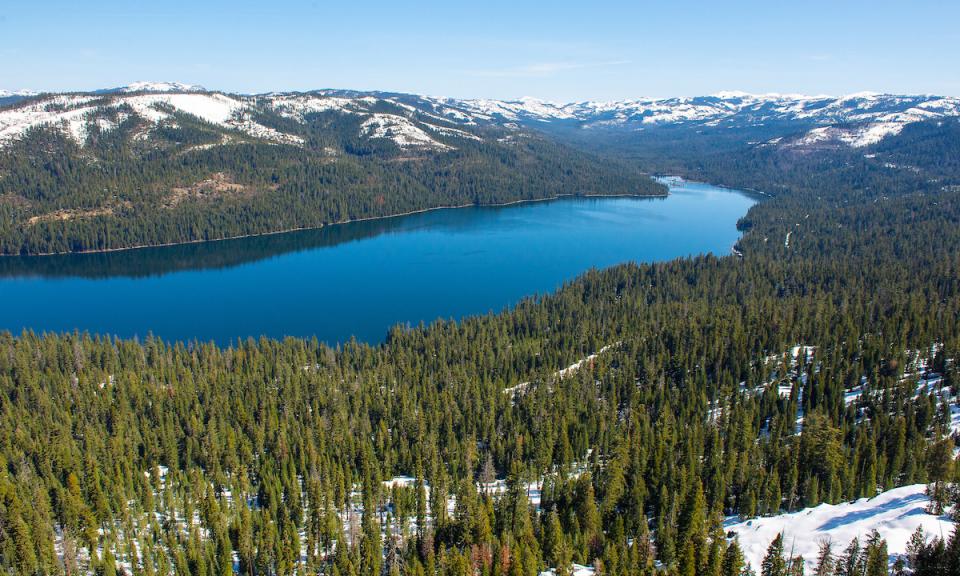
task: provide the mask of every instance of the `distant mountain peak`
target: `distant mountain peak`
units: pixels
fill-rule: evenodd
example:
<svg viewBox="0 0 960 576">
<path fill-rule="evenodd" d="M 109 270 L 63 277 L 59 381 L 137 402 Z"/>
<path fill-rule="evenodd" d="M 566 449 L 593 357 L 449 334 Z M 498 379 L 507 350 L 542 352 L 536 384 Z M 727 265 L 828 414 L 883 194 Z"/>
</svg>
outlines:
<svg viewBox="0 0 960 576">
<path fill-rule="evenodd" d="M 845 95 L 839 98 L 840 101 L 855 100 L 860 99 L 873 100 L 879 97 L 883 96 L 883 94 L 878 92 L 872 91 L 863 91 Z"/>
<path fill-rule="evenodd" d="M 725 90 L 712 94 L 711 96 L 721 99 L 746 98 L 755 96 L 752 94 L 747 92 L 736 90 Z"/>
<path fill-rule="evenodd" d="M 127 93 L 134 92 L 203 92 L 208 91 L 203 86 L 176 82 L 161 82 L 139 81 L 120 88 L 115 91 L 120 92 Z"/>
<path fill-rule="evenodd" d="M 776 92 L 758 93 L 754 93 L 737 90 L 725 90 L 710 95 L 713 97 L 722 100 L 732 100 L 736 99 L 743 100 L 772 101 L 799 101 L 818 100 L 833 99 L 833 97 L 825 94 L 811 95 L 799 93 L 780 93 Z"/>
<path fill-rule="evenodd" d="M 4 97 L 23 96 L 21 97 L 33 96 L 39 94 L 39 92 L 30 90 L 20 90 L 12 91 L 0 89 L 0 98 Z"/>
</svg>

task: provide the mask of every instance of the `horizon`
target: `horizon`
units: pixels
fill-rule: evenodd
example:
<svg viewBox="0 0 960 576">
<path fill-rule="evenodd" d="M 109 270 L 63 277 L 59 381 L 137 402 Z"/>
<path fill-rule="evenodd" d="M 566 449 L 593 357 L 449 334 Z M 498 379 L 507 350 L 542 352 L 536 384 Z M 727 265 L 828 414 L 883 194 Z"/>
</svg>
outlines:
<svg viewBox="0 0 960 576">
<path fill-rule="evenodd" d="M 120 85 L 83 90 L 75 89 L 49 90 L 40 91 L 27 88 L 11 89 L 0 85 L 0 94 L 28 96 L 37 96 L 49 94 L 84 94 L 98 92 L 103 92 L 107 95 L 124 93 L 118 91 L 141 84 L 152 85 L 181 85 L 184 89 L 159 90 L 147 88 L 137 91 L 148 92 L 196 92 L 217 93 L 244 97 L 277 94 L 307 94 L 319 92 L 351 92 L 377 94 L 391 94 L 440 99 L 463 100 L 485 100 L 509 102 L 535 101 L 555 105 L 569 105 L 585 103 L 648 101 L 701 98 L 778 98 L 787 100 L 846 99 L 861 97 L 880 97 L 884 96 L 913 97 L 960 98 L 956 95 L 926 92 L 886 92 L 870 90 L 862 90 L 841 94 L 784 92 L 767 92 L 761 93 L 730 89 L 716 91 L 711 93 L 666 95 L 662 96 L 641 95 L 612 100 L 596 98 L 572 100 L 558 100 L 526 95 L 510 98 L 457 97 L 439 94 L 431 94 L 381 89 L 362 90 L 348 87 L 325 87 L 294 90 L 278 89 L 259 92 L 231 91 L 198 84 L 193 84 L 172 80 L 139 80 Z"/>
<path fill-rule="evenodd" d="M 732 89 L 752 93 L 850 94 L 866 90 L 883 94 L 960 96 L 960 75 L 954 66 L 960 34 L 952 24 L 960 17 L 960 4 L 932 0 L 915 2 L 906 10 L 896 2 L 811 2 L 801 9 L 746 0 L 718 12 L 702 0 L 667 6 L 608 1 L 585 12 L 581 4 L 565 1 L 548 8 L 495 0 L 480 9 L 431 1 L 401 6 L 379 2 L 362 6 L 323 5 L 314 1 L 283 0 L 268 9 L 253 3 L 215 1 L 198 7 L 176 0 L 157 6 L 130 6 L 117 0 L 106 0 L 91 7 L 55 0 L 42 3 L 12 5 L 0 10 L 0 56 L 5 60 L 4 89 L 46 92 L 87 91 L 121 86 L 136 78 L 167 78 L 234 94 L 309 91 L 315 86 L 341 86 L 345 89 L 513 101 L 525 96 L 552 102 L 611 101 L 713 94 Z M 38 43 L 36 30 L 45 31 Z"/>
</svg>

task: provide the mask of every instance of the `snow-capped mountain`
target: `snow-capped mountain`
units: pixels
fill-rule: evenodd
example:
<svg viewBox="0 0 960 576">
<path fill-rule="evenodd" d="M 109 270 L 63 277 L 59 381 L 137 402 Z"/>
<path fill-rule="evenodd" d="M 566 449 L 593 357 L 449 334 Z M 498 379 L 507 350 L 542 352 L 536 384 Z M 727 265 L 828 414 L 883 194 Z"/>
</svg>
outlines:
<svg viewBox="0 0 960 576">
<path fill-rule="evenodd" d="M 188 84 L 177 82 L 155 82 L 142 81 L 132 83 L 126 86 L 116 89 L 117 92 L 125 93 L 140 92 L 203 92 L 207 91 L 203 86 Z"/>
<path fill-rule="evenodd" d="M 0 89 L 0 106 L 4 106 L 14 104 L 25 99 L 38 94 L 38 92 L 27 90 L 22 90 L 12 91 Z"/>
<path fill-rule="evenodd" d="M 437 107 L 424 100 L 416 99 L 416 106 L 405 103 L 396 97 L 348 96 L 333 93 L 238 95 L 174 88 L 162 91 L 159 86 L 132 85 L 115 93 L 101 94 L 55 94 L 34 99 L 0 112 L 0 147 L 9 145 L 37 128 L 58 130 L 83 146 L 90 134 L 111 132 L 129 120 L 139 125 L 138 138 L 149 139 L 151 132 L 162 127 L 176 127 L 180 117 L 196 119 L 242 137 L 248 137 L 278 144 L 301 145 L 305 142 L 301 132 L 313 115 L 328 113 L 356 118 L 359 122 L 356 135 L 366 140 L 390 140 L 401 148 L 442 151 L 453 149 L 457 140 L 481 140 L 479 136 L 458 128 L 477 124 L 468 117 L 442 106 Z M 284 130 L 273 127 L 284 124 Z M 233 141 L 225 136 L 224 143 Z"/>
<path fill-rule="evenodd" d="M 138 91 L 41 94 L 0 109 L 0 208 L 16 217 L 18 238 L 0 248 L 7 253 L 83 251 L 96 248 L 83 238 L 43 232 L 42 247 L 31 243 L 36 230 L 90 225 L 101 220 L 134 234 L 118 234 L 119 242 L 108 241 L 114 248 L 243 234 L 255 234 L 446 205 L 510 202 L 554 196 L 583 194 L 662 195 L 663 188 L 635 167 L 627 167 L 517 123 L 486 120 L 462 108 L 439 100 L 401 94 L 324 91 L 243 95 L 211 91 Z M 211 222 L 243 213 L 224 228 L 167 225 L 171 217 L 186 219 L 193 208 L 210 215 Z M 189 232 L 150 232 L 151 238 L 137 236 L 144 215 L 161 228 Z"/>
<path fill-rule="evenodd" d="M 517 122 L 548 123 L 573 123 L 582 128 L 617 128 L 644 129 L 682 124 L 698 125 L 704 127 L 754 127 L 771 124 L 792 124 L 798 127 L 811 127 L 807 139 L 799 138 L 800 143 L 835 140 L 854 147 L 866 146 L 898 133 L 908 124 L 919 121 L 960 115 L 960 98 L 953 97 L 892 95 L 864 92 L 840 97 L 781 94 L 754 95 L 742 92 L 721 92 L 710 96 L 601 102 L 593 101 L 565 104 L 559 104 L 528 98 L 515 101 L 467 100 L 459 102 L 463 108 L 480 117 Z M 842 125 L 828 129 L 821 128 Z"/>
<path fill-rule="evenodd" d="M 0 97 L 21 96 L 30 96 L 38 94 L 38 92 L 28 90 L 24 90 L 12 91 L 0 89 Z"/>
<path fill-rule="evenodd" d="M 888 115 L 901 114 L 888 119 L 910 121 L 938 114 L 957 115 L 960 111 L 960 99 L 951 97 L 888 95 L 866 92 L 839 97 L 773 94 L 755 95 L 742 92 L 721 92 L 710 96 L 667 98 L 647 98 L 610 102 L 594 101 L 560 104 L 529 98 L 514 101 L 474 100 L 459 101 L 460 105 L 478 115 L 515 121 L 543 121 L 574 120 L 588 126 L 626 124 L 633 123 L 651 125 L 685 122 L 703 122 L 713 124 L 734 120 L 756 123 L 780 120 L 811 120 L 831 123 L 876 120 Z"/>
<path fill-rule="evenodd" d="M 647 98 L 608 102 L 590 101 L 560 104 L 527 97 L 513 101 L 476 99 L 462 100 L 387 93 L 328 90 L 308 92 L 241 95 L 212 92 L 198 86 L 172 82 L 137 82 L 121 88 L 90 93 L 34 94 L 0 92 L 0 97 L 18 98 L 0 112 L 0 147 L 6 146 L 35 129 L 50 128 L 64 132 L 82 146 L 93 131 L 109 132 L 130 119 L 139 123 L 138 137 L 147 139 L 157 127 L 175 125 L 181 115 L 211 124 L 238 136 L 280 144 L 303 145 L 308 123 L 320 114 L 356 119 L 355 136 L 366 141 L 389 141 L 403 149 L 441 152 L 458 148 L 458 142 L 483 140 L 482 127 L 492 126 L 509 130 L 526 127 L 589 130 L 653 130 L 666 127 L 689 127 L 699 130 L 726 128 L 775 128 L 775 137 L 764 140 L 767 144 L 785 147 L 821 146 L 826 143 L 856 147 L 868 146 L 898 133 L 908 124 L 926 120 L 960 116 L 960 97 L 906 96 L 864 92 L 841 97 L 723 92 L 708 96 L 673 98 Z"/>
<path fill-rule="evenodd" d="M 81 145 L 85 144 L 88 136 L 92 131 L 109 132 L 130 119 L 140 120 L 151 129 L 159 126 L 176 124 L 175 116 L 179 113 L 189 115 L 208 123 L 241 132 L 253 137 L 276 142 L 294 143 L 300 140 L 292 135 L 283 134 L 254 122 L 244 113 L 247 107 L 243 100 L 214 93 L 177 93 L 139 94 L 126 96 L 76 95 L 64 94 L 35 99 L 0 113 L 0 146 L 14 142 L 32 130 L 42 128 L 60 130 Z"/>
</svg>

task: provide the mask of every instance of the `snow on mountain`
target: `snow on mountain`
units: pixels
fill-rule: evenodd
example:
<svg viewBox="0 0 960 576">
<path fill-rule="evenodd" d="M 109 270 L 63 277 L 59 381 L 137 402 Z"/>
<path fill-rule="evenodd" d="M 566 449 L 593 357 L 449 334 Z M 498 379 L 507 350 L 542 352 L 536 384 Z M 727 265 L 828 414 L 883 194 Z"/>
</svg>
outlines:
<svg viewBox="0 0 960 576">
<path fill-rule="evenodd" d="M 266 99 L 271 107 L 281 116 L 303 122 L 308 114 L 332 111 L 350 114 L 358 112 L 354 107 L 354 99 L 342 97 L 324 97 L 309 95 L 292 94 L 290 95 L 281 94 L 267 96 Z"/>
<path fill-rule="evenodd" d="M 199 118 L 212 124 L 223 125 L 227 124 L 236 113 L 246 107 L 244 102 L 219 94 L 165 94 L 163 95 L 146 95 L 124 98 L 120 101 L 131 106 L 140 116 L 151 116 L 159 120 L 165 119 L 168 115 L 161 111 L 163 104 Z"/>
<path fill-rule="evenodd" d="M 444 136 L 477 141 L 482 141 L 483 139 L 476 135 L 466 131 L 444 126 L 439 126 L 432 124 L 424 124 L 427 128 L 435 132 Z"/>
<path fill-rule="evenodd" d="M 767 548 L 778 533 L 783 533 L 785 552 L 804 557 L 806 574 L 813 574 L 820 540 L 828 539 L 832 542 L 835 555 L 840 555 L 852 539 L 858 537 L 863 542 L 875 528 L 886 541 L 891 556 L 903 554 L 912 533 L 920 526 L 928 537 L 949 537 L 955 524 L 946 516 L 936 516 L 927 512 L 929 501 L 925 494 L 925 485 L 917 484 L 888 490 L 871 499 L 864 499 L 835 505 L 825 504 L 792 513 L 743 521 L 730 520 L 724 529 L 735 534 L 748 562 L 758 571 Z"/>
<path fill-rule="evenodd" d="M 19 96 L 25 97 L 32 96 L 39 94 L 39 92 L 28 90 L 22 90 L 12 91 L 0 89 L 0 98 L 4 98 L 8 97 Z"/>
<path fill-rule="evenodd" d="M 123 114 L 123 110 L 130 109 L 139 117 L 155 125 L 170 119 L 174 111 L 189 114 L 212 124 L 239 131 L 251 136 L 278 143 L 296 144 L 302 141 L 298 136 L 282 133 L 257 123 L 249 118 L 250 106 L 246 100 L 215 93 L 160 93 L 124 96 L 56 95 L 0 112 L 0 147 L 21 137 L 30 130 L 46 126 L 61 129 L 79 144 L 83 145 L 92 124 L 111 127 L 116 123 L 104 124 L 100 119 L 109 114 Z"/>
<path fill-rule="evenodd" d="M 260 113 L 270 113 L 305 125 L 314 114 L 335 113 L 360 118 L 359 137 L 392 139 L 399 147 L 441 150 L 454 148 L 445 138 L 478 139 L 477 134 L 461 128 L 493 125 L 512 130 L 524 125 L 543 128 L 555 123 L 585 129 L 596 128 L 634 130 L 670 126 L 749 128 L 771 125 L 782 126 L 782 132 L 766 144 L 787 147 L 814 146 L 868 146 L 900 132 L 908 123 L 960 115 L 960 98 L 860 93 L 839 97 L 724 91 L 709 96 L 559 103 L 530 98 L 509 101 L 484 99 L 461 100 L 404 95 L 328 90 L 299 93 L 275 93 L 256 95 L 232 95 L 205 91 L 202 87 L 172 82 L 138 82 L 116 90 L 85 94 L 52 94 L 21 102 L 7 100 L 7 108 L 0 111 L 0 147 L 41 125 L 58 127 L 82 144 L 95 123 L 104 129 L 103 112 L 132 109 L 134 114 L 154 124 L 167 120 L 176 112 L 187 113 L 219 126 L 277 143 L 302 144 L 302 138 L 263 125 L 254 119 Z"/>
<path fill-rule="evenodd" d="M 927 119 L 949 116 L 960 116 L 960 98 L 929 96 L 904 96 L 862 92 L 836 98 L 823 95 L 782 94 L 772 93 L 759 95 L 736 91 L 724 91 L 709 96 L 659 99 L 648 98 L 609 102 L 590 101 L 566 104 L 556 104 L 529 98 L 512 101 L 484 100 L 463 100 L 458 103 L 463 110 L 485 118 L 536 123 L 559 122 L 574 122 L 585 128 L 596 127 L 637 127 L 695 123 L 706 126 L 757 126 L 776 121 L 815 125 L 812 131 L 837 124 L 851 124 L 848 128 L 810 133 L 811 141 L 820 142 L 826 136 L 838 143 L 855 147 L 867 146 L 900 132 L 905 125 Z"/>
<path fill-rule="evenodd" d="M 541 100 L 534 98 L 526 97 L 516 101 L 507 101 L 483 99 L 467 100 L 447 100 L 445 101 L 485 120 L 497 118 L 514 121 L 528 120 L 546 121 L 577 118 L 571 113 L 564 109 L 569 105 L 562 105 Z"/>
<path fill-rule="evenodd" d="M 884 122 L 880 121 L 853 128 L 845 128 L 830 126 L 816 128 L 811 130 L 801 137 L 785 144 L 783 146 L 792 148 L 834 143 L 845 144 L 855 148 L 862 147 L 878 143 L 885 137 L 898 134 L 908 122 Z M 773 144 L 780 143 L 778 138 L 776 142 L 769 142 Z"/>
<path fill-rule="evenodd" d="M 414 148 L 421 147 L 442 150 L 450 149 L 450 147 L 434 139 L 411 121 L 401 116 L 390 114 L 375 113 L 362 123 L 360 130 L 361 135 L 371 139 L 389 139 L 402 148 Z"/>
<path fill-rule="evenodd" d="M 81 130 L 80 125 L 92 108 L 84 106 L 96 97 L 90 96 L 73 96 L 57 95 L 50 98 L 34 102 L 8 110 L 0 112 L 0 146 L 5 144 L 21 136 L 30 129 L 44 125 L 54 125 L 62 128 L 75 137 L 85 135 L 85 130 Z"/>
<path fill-rule="evenodd" d="M 81 94 L 54 94 L 0 111 L 0 147 L 11 144 L 33 129 L 44 127 L 58 129 L 83 146 L 95 124 L 101 131 L 116 129 L 118 116 L 126 119 L 131 114 L 155 126 L 165 122 L 174 122 L 175 114 L 188 114 L 211 124 L 275 143 L 302 145 L 304 140 L 298 135 L 279 131 L 256 120 L 258 114 L 269 113 L 306 125 L 312 114 L 330 112 L 360 117 L 362 122 L 356 135 L 370 139 L 389 139 L 402 148 L 444 151 L 454 147 L 437 139 L 482 140 L 478 135 L 458 128 L 478 124 L 474 116 L 457 108 L 420 98 L 381 96 L 333 91 L 256 95 L 229 95 L 173 83 L 137 83 L 119 91 Z"/>
<path fill-rule="evenodd" d="M 205 88 L 201 86 L 181 83 L 177 82 L 150 82 L 142 81 L 132 83 L 117 90 L 119 92 L 125 93 L 140 92 L 206 92 Z"/>
<path fill-rule="evenodd" d="M 12 91 L 0 89 L 0 106 L 6 106 L 11 105 L 38 94 L 38 92 L 27 90 L 22 90 Z"/>
</svg>

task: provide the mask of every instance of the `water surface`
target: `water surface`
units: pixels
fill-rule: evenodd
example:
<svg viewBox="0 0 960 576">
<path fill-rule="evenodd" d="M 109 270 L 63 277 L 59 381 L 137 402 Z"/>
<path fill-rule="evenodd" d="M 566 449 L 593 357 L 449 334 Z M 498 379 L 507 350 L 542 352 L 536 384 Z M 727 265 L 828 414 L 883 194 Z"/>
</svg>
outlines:
<svg viewBox="0 0 960 576">
<path fill-rule="evenodd" d="M 748 194 L 690 182 L 672 190 L 668 198 L 574 198 L 504 207 L 441 210 L 404 217 L 331 226 L 324 229 L 217 242 L 96 254 L 0 259 L 0 330 L 79 331 L 143 337 L 150 333 L 173 340 L 215 340 L 223 345 L 248 336 L 315 336 L 332 344 L 350 339 L 381 342 L 390 326 L 501 310 L 524 297 L 553 290 L 591 267 L 601 268 L 628 261 L 659 261 L 709 252 L 727 254 L 739 236 L 735 223 L 756 200 Z"/>
</svg>

